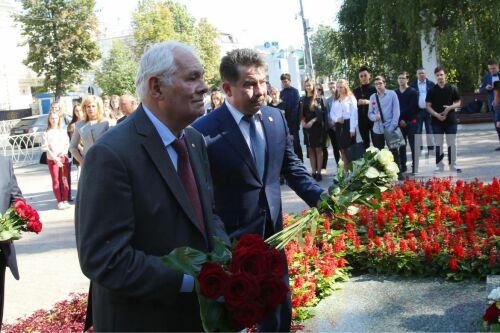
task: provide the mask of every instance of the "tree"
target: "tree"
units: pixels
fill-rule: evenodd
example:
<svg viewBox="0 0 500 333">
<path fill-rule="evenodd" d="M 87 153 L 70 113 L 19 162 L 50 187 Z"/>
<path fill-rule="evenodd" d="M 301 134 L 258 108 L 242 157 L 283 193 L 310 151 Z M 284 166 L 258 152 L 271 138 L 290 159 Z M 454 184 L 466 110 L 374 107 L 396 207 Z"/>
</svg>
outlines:
<svg viewBox="0 0 500 333">
<path fill-rule="evenodd" d="M 438 55 L 438 61 L 448 69 L 450 81 L 459 85 L 462 90 L 471 91 L 477 88 L 479 79 L 486 67 L 487 59 L 500 56 L 500 27 L 497 22 L 499 13 L 497 3 L 487 0 L 468 0 L 446 1 L 425 0 L 407 1 L 400 0 L 382 1 L 356 0 L 345 0 L 338 15 L 340 37 L 337 42 L 340 54 L 346 59 L 351 79 L 355 79 L 357 68 L 363 64 L 371 66 L 375 74 L 384 74 L 390 82 L 395 82 L 398 71 L 405 70 L 413 74 L 422 63 L 420 45 L 422 32 L 429 42 L 431 28 L 436 30 L 434 46 Z"/>
<path fill-rule="evenodd" d="M 209 23 L 206 19 L 201 19 L 197 27 L 197 34 L 196 47 L 199 53 L 202 64 L 205 70 L 205 79 L 209 84 L 213 86 L 217 85 L 220 81 L 218 69 L 220 61 L 220 48 L 218 44 L 216 44 L 216 38 L 218 37 L 218 33 L 215 27 Z"/>
<path fill-rule="evenodd" d="M 22 62 L 40 76 L 44 76 L 44 87 L 54 92 L 56 101 L 66 91 L 82 81 L 82 72 L 91 68 L 93 62 L 100 57 L 99 49 L 94 39 L 96 31 L 97 21 L 94 12 L 95 0 L 22 0 L 23 13 L 15 16 L 16 21 L 21 23 L 22 35 L 27 39 L 22 45 L 28 45 L 29 49 L 27 58 Z"/>
<path fill-rule="evenodd" d="M 323 25 L 320 25 L 315 33 L 311 37 L 311 45 L 314 68 L 317 76 L 320 76 L 340 78 L 345 75 L 345 69 L 337 47 L 338 43 L 338 33 L 331 28 Z"/>
<path fill-rule="evenodd" d="M 135 90 L 135 76 L 137 72 L 137 63 L 133 51 L 123 42 L 117 39 L 113 44 L 109 54 L 103 61 L 101 67 L 95 74 L 95 79 L 98 85 L 106 95 L 113 95 L 134 94 Z"/>
<path fill-rule="evenodd" d="M 187 10 L 185 6 L 174 2 L 170 0 L 142 0 L 139 4 L 137 9 L 133 14 L 133 22 L 134 36 L 136 43 L 136 56 L 141 57 L 144 51 L 145 45 L 171 40 L 181 41 L 194 47 L 198 52 L 206 73 L 205 77 L 208 83 L 212 85 L 216 83 L 218 79 L 218 66 L 220 58 L 219 52 L 220 48 L 216 43 L 216 39 L 218 35 L 216 28 L 205 19 L 200 20 L 197 25 L 195 19 Z"/>
</svg>

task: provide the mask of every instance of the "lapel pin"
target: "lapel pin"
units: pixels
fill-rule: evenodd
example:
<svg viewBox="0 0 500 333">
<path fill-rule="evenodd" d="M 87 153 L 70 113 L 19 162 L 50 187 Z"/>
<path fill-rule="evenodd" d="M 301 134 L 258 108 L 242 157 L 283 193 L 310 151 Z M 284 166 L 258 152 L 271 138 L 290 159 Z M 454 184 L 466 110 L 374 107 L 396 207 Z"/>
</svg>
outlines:
<svg viewBox="0 0 500 333">
<path fill-rule="evenodd" d="M 273 119 L 270 115 L 268 118 L 270 122 L 273 122 Z"/>
<path fill-rule="evenodd" d="M 193 143 L 191 144 L 193 148 L 195 148 L 195 144 Z"/>
</svg>

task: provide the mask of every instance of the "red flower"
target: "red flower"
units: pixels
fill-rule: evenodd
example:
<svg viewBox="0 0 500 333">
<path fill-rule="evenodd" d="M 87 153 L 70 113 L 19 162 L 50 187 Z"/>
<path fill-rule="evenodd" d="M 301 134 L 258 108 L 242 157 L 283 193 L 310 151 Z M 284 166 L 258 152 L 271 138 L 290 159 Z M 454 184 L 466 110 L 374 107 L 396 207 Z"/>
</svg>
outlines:
<svg viewBox="0 0 500 333">
<path fill-rule="evenodd" d="M 41 223 L 38 221 L 28 221 L 27 226 L 28 230 L 33 232 L 37 233 L 41 232 L 42 228 L 42 223 Z"/>
<path fill-rule="evenodd" d="M 271 249 L 267 254 L 266 259 L 269 271 L 273 274 L 278 277 L 282 277 L 284 275 L 285 271 L 285 267 L 286 263 L 282 255 L 279 251 L 275 249 Z"/>
<path fill-rule="evenodd" d="M 198 279 L 200 286 L 200 292 L 204 297 L 215 299 L 222 295 L 228 276 L 220 265 L 221 264 L 205 262 L 203 265 L 199 275 Z"/>
<path fill-rule="evenodd" d="M 288 288 L 283 280 L 279 278 L 275 277 L 267 277 L 263 279 L 259 282 L 260 290 L 260 294 L 259 299 L 262 300 L 262 303 L 271 308 L 274 308 L 279 305 L 283 303 L 288 292 Z"/>
<path fill-rule="evenodd" d="M 231 276 L 230 276 L 226 283 L 223 294 L 226 302 L 229 306 L 233 308 L 248 302 L 256 298 L 259 294 L 259 286 L 255 278 L 250 275 L 246 273 L 237 273 Z"/>
<path fill-rule="evenodd" d="M 29 219 L 32 214 L 33 210 L 31 206 L 26 203 L 23 199 L 19 198 L 17 198 L 14 203 L 13 206 L 15 210 L 17 215 L 24 219 Z"/>
<path fill-rule="evenodd" d="M 232 317 L 235 322 L 242 327 L 249 328 L 263 320 L 265 315 L 265 309 L 263 305 L 255 301 L 249 301 L 237 307 L 231 307 L 231 313 Z"/>
<path fill-rule="evenodd" d="M 245 234 L 240 237 L 234 249 L 234 251 L 238 251 L 239 250 L 248 248 L 257 249 L 267 249 L 269 248 L 267 244 L 262 239 L 259 235 L 255 234 Z"/>
<path fill-rule="evenodd" d="M 262 275 L 268 272 L 268 267 L 266 257 L 267 253 L 267 249 L 264 249 L 256 247 L 247 247 L 245 248 L 241 248 L 233 252 L 233 256 L 230 264 L 229 271 L 233 273 L 244 272 L 253 275 Z"/>
<path fill-rule="evenodd" d="M 490 324 L 495 324 L 499 322 L 500 311 L 496 305 L 496 302 L 495 302 L 488 307 L 483 316 L 483 320 L 488 322 Z"/>
<path fill-rule="evenodd" d="M 453 257 L 449 259 L 449 266 L 452 271 L 457 271 L 458 269 L 458 264 L 457 259 Z"/>
<path fill-rule="evenodd" d="M 456 244 L 454 247 L 453 251 L 456 257 L 460 259 L 463 259 L 465 255 L 464 249 L 460 244 Z"/>
</svg>

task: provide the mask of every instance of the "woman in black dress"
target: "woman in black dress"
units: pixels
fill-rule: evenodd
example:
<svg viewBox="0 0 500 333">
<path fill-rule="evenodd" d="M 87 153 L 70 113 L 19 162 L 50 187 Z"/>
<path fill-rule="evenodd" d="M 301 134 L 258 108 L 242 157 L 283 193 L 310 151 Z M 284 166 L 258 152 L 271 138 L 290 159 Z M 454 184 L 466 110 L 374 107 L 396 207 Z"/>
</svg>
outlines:
<svg viewBox="0 0 500 333">
<path fill-rule="evenodd" d="M 308 79 L 304 82 L 305 96 L 301 97 L 299 104 L 301 115 L 301 124 L 303 128 L 304 136 L 304 143 L 308 150 L 308 156 L 310 160 L 313 178 L 319 181 L 322 179 L 321 174 L 321 169 L 323 161 L 323 149 L 324 117 L 325 107 L 322 99 L 318 97 L 312 80 Z"/>
</svg>

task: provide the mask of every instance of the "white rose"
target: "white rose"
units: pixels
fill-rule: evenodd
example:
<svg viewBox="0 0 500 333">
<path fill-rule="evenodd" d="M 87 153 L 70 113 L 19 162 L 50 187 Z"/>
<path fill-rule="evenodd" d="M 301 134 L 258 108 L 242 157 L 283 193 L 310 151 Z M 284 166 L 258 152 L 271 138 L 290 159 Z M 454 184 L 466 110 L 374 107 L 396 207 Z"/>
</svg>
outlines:
<svg viewBox="0 0 500 333">
<path fill-rule="evenodd" d="M 382 149 L 375 157 L 375 159 L 381 163 L 383 165 L 387 167 L 387 166 L 389 163 L 394 161 L 394 158 L 392 154 L 389 150 L 385 149 Z"/>
<path fill-rule="evenodd" d="M 371 146 L 365 150 L 369 152 L 378 153 L 380 150 L 379 149 L 373 146 Z"/>
<path fill-rule="evenodd" d="M 388 175 L 393 179 L 391 180 L 396 180 L 398 177 L 399 169 L 396 163 L 394 162 L 389 162 L 389 164 L 385 166 L 386 171 Z"/>
</svg>

